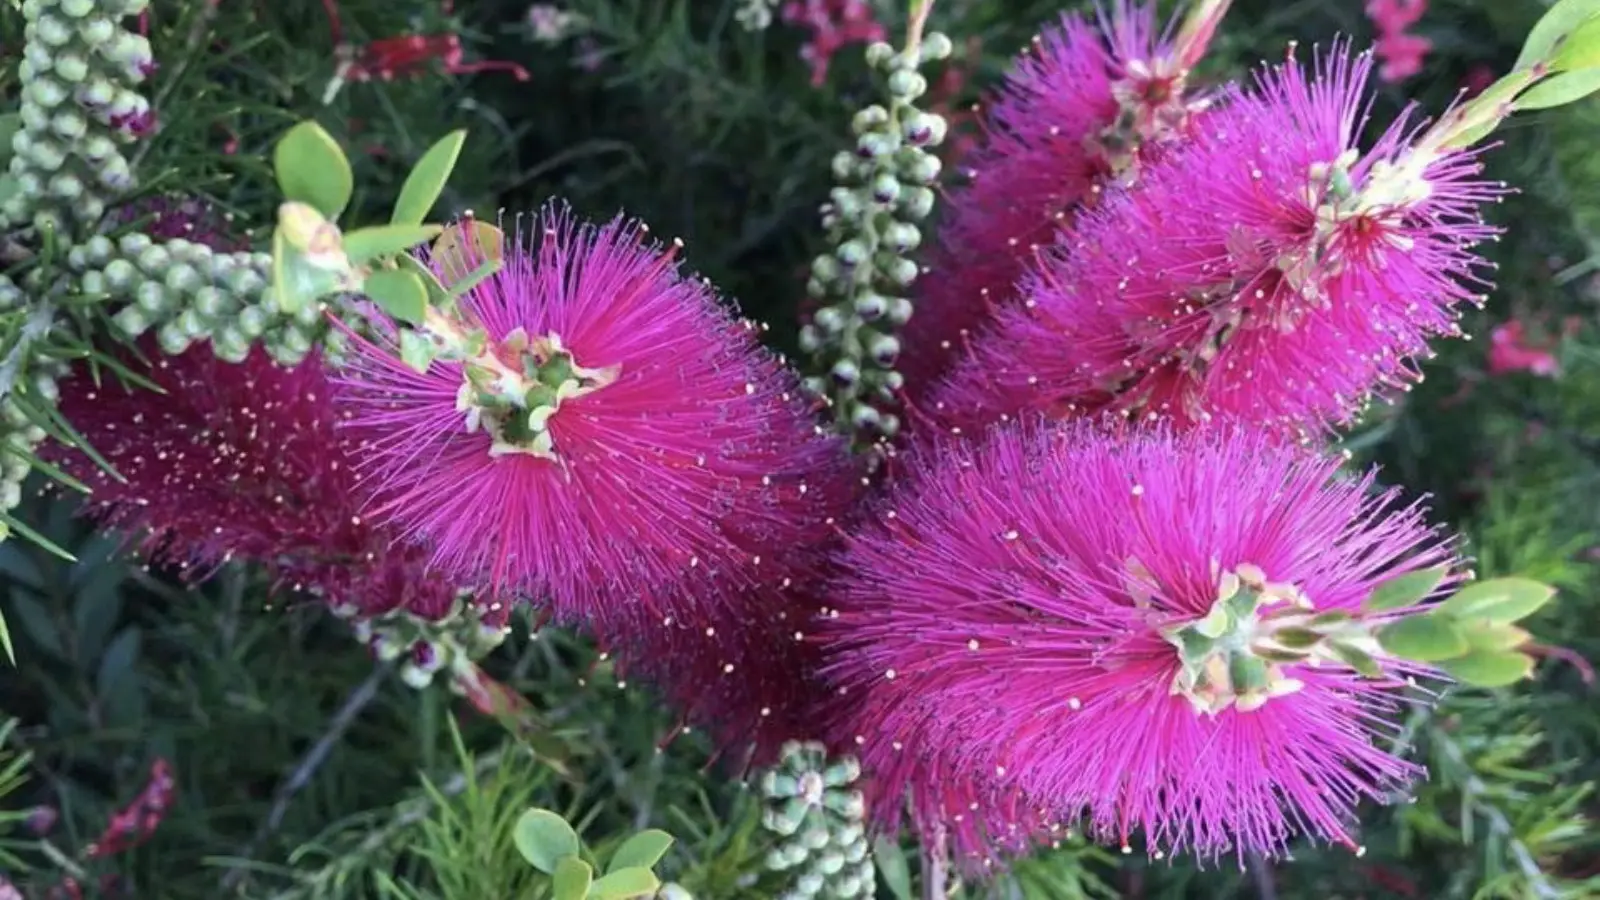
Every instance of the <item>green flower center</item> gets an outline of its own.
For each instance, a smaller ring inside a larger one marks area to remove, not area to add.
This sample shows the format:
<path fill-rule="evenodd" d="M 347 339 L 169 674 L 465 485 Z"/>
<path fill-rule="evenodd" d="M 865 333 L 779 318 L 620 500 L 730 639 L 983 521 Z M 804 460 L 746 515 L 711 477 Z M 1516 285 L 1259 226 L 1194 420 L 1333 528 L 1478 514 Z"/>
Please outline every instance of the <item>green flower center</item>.
<path fill-rule="evenodd" d="M 465 414 L 467 431 L 474 434 L 480 427 L 492 437 L 491 456 L 526 454 L 552 460 L 559 460 L 548 424 L 565 402 L 587 395 L 616 381 L 620 374 L 620 365 L 596 369 L 581 367 L 555 333 L 531 340 L 521 328 L 511 333 L 491 351 L 495 366 L 471 359 L 463 366 L 464 380 L 457 398 L 457 410 Z"/>

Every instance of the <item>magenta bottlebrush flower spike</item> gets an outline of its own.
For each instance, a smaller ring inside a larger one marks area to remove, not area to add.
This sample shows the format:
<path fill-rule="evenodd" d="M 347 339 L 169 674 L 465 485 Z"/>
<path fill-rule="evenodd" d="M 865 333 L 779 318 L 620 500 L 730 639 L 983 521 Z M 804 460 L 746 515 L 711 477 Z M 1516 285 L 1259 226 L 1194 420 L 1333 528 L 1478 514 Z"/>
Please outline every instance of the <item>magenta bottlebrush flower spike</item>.
<path fill-rule="evenodd" d="M 432 310 L 423 330 L 470 348 L 467 362 L 435 361 L 421 374 L 398 358 L 399 347 L 358 339 L 341 377 L 351 431 L 363 444 L 361 471 L 376 497 L 368 512 L 432 548 L 434 562 L 460 582 L 518 591 L 549 607 L 560 621 L 591 624 L 604 634 L 607 621 L 635 621 L 635 606 L 652 617 L 696 625 L 710 605 L 783 577 L 787 557 L 829 533 L 828 517 L 852 492 L 843 444 L 821 433 L 794 379 L 756 341 L 756 325 L 730 317 L 706 282 L 678 274 L 674 251 L 644 244 L 644 228 L 619 219 L 600 227 L 578 223 L 564 207 L 550 206 L 531 219 L 531 232 L 506 243 L 503 268 L 468 291 L 455 314 Z"/>
<path fill-rule="evenodd" d="M 331 387 L 321 359 L 314 356 L 291 369 L 278 366 L 259 349 L 238 364 L 218 361 L 208 347 L 165 358 L 148 342 L 140 349 L 156 362 L 149 367 L 130 356 L 123 363 L 163 389 L 164 394 L 81 369 L 61 384 L 60 411 L 122 477 L 116 480 L 76 451 L 48 444 L 41 453 L 93 488 L 87 508 L 106 525 L 138 533 L 144 552 L 201 577 L 232 558 L 261 563 L 284 584 L 317 592 L 332 606 L 368 617 L 401 608 L 427 620 L 446 614 L 457 597 L 454 586 L 425 570 L 426 554 L 405 547 L 361 517 L 351 445 L 337 430 Z"/>
<path fill-rule="evenodd" d="M 916 795 L 921 832 L 948 831 L 965 853 L 980 854 L 1084 820 L 1088 831 L 1126 846 L 1141 831 L 1150 853 L 1281 854 L 1295 831 L 1350 845 L 1353 807 L 1364 799 L 1384 800 L 1419 772 L 1380 744 L 1393 735 L 1412 666 L 1382 655 L 1361 606 L 1379 584 L 1402 574 L 1453 562 L 1452 549 L 1424 525 L 1422 509 L 1373 490 L 1373 479 L 1341 479 L 1338 462 L 1240 430 L 1109 434 L 1083 423 L 1054 429 L 996 428 L 985 442 L 957 442 L 919 453 L 922 475 L 882 508 L 881 526 L 853 539 L 843 557 L 838 617 L 827 621 L 830 663 L 867 774 L 878 779 L 880 821 L 894 821 L 906 789 Z M 1329 626 L 1341 632 L 1330 640 L 1301 640 Z"/>
<path fill-rule="evenodd" d="M 986 138 L 964 167 L 971 180 L 948 198 L 947 216 L 927 264 L 936 277 L 926 279 L 905 332 L 900 366 L 912 395 L 921 395 L 995 309 L 1011 301 L 1015 280 L 1040 246 L 1048 246 L 1080 205 L 1091 205 L 1104 188 L 1133 181 L 1139 165 L 1185 133 L 1191 114 L 1206 105 L 1188 86 L 1188 71 L 1200 59 L 1231 0 L 1203 0 L 1194 4 L 1176 34 L 1161 34 L 1153 4 L 1116 0 L 1096 17 L 1064 15 L 1058 25 L 1046 29 L 1016 62 L 1003 87 L 984 112 Z"/>
<path fill-rule="evenodd" d="M 1292 434 L 1349 421 L 1378 388 L 1404 386 L 1419 376 L 1411 360 L 1427 356 L 1430 337 L 1458 334 L 1458 305 L 1480 301 L 1486 263 L 1472 248 L 1497 233 L 1481 219 L 1482 208 L 1507 192 L 1503 184 L 1481 181 L 1477 151 L 1452 147 L 1459 121 L 1449 117 L 1423 134 L 1404 116 L 1365 154 L 1356 145 L 1371 61 L 1339 45 L 1308 70 L 1292 62 L 1262 74 L 1254 89 L 1210 113 L 1189 144 L 1146 168 L 1140 186 L 1083 217 L 1024 281 L 1026 304 L 1004 311 L 992 331 L 976 342 L 973 355 L 930 399 L 935 417 L 948 427 L 967 428 L 1030 411 L 1060 416 L 1110 409 L 1129 415 L 1166 417 L 1184 426 L 1228 414 Z"/>

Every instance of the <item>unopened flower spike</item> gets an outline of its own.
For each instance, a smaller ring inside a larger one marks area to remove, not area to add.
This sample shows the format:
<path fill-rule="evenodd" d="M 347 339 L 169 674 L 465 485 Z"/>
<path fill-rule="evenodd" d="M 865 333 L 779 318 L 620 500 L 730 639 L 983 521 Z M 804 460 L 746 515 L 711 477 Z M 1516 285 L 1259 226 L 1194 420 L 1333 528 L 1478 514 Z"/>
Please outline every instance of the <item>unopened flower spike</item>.
<path fill-rule="evenodd" d="M 834 156 L 833 167 L 838 183 L 822 210 L 830 250 L 813 260 L 807 291 L 819 306 L 801 331 L 800 343 L 810 362 L 806 389 L 827 402 L 836 431 L 853 437 L 859 450 L 894 438 L 900 429 L 896 398 L 905 381 L 896 369 L 900 348 L 899 332 L 912 317 L 912 304 L 905 294 L 919 272 L 911 254 L 923 240 L 919 224 L 932 212 L 941 163 L 932 150 L 941 144 L 948 126 L 943 118 L 919 108 L 916 101 L 927 91 L 927 79 L 918 71 L 926 62 L 947 58 L 954 49 L 948 37 L 936 32 L 922 35 L 933 0 L 915 3 L 904 49 L 898 51 L 882 41 L 869 46 L 866 58 L 882 79 L 888 105 L 874 103 L 859 111 L 852 122 L 857 146 Z"/>
<path fill-rule="evenodd" d="M 865 807 L 861 793 L 853 788 L 861 769 L 853 758 L 830 759 L 823 744 L 792 742 L 785 747 L 778 767 L 763 774 L 759 787 L 767 805 L 762 825 L 780 839 L 767 856 L 768 869 L 792 874 L 790 888 L 779 896 L 780 900 L 868 898 L 874 895 L 875 875 L 864 819 Z"/>
<path fill-rule="evenodd" d="M 985 127 L 979 148 L 962 160 L 959 186 L 952 186 L 936 241 L 931 242 L 925 266 L 935 276 L 919 280 L 914 297 L 917 313 L 905 328 L 901 369 L 912 401 L 924 397 L 951 365 L 967 354 L 968 346 L 995 313 L 1017 301 L 1015 283 L 1022 272 L 1084 209 L 1097 205 L 1105 192 L 1137 183 L 1142 167 L 1185 139 L 1212 98 L 1192 83 L 1191 71 L 1204 54 L 1231 0 L 1197 1 L 1166 29 L 1159 26 L 1154 3 L 1116 0 L 1092 14 L 1064 14 L 1017 57 L 1000 90 L 975 109 Z"/>

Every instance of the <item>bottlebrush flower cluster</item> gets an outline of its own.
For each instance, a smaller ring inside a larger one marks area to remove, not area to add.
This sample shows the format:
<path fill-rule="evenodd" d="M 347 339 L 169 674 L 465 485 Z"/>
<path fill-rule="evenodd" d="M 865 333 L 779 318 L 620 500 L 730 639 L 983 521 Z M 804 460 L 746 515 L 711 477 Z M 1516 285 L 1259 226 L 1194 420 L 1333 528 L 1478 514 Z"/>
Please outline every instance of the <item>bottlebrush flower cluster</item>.
<path fill-rule="evenodd" d="M 1064 14 L 1057 25 L 1044 29 L 1016 63 L 984 113 L 985 142 L 964 160 L 963 173 L 969 181 L 954 193 L 928 264 L 940 277 L 927 280 L 917 298 L 917 311 L 905 328 L 903 369 L 910 392 L 917 394 L 966 350 L 964 344 L 994 311 L 1012 302 L 1014 282 L 1041 247 L 1048 246 L 1079 208 L 1094 205 L 1103 191 L 1136 181 L 1141 160 L 1153 159 L 1187 132 L 1192 115 L 1206 106 L 1205 96 L 1191 89 L 1188 72 L 1200 55 L 1226 3 L 1204 3 L 1192 13 L 1195 24 L 1176 36 L 1158 26 L 1154 5 L 1120 1 L 1094 18 L 1081 14 Z"/>
<path fill-rule="evenodd" d="M 945 822 L 963 850 L 980 857 L 1016 838 L 1018 825 L 1048 834 L 1085 819 L 1096 835 L 1126 846 L 1140 830 L 1152 852 L 1281 852 L 1295 829 L 1348 844 L 1354 804 L 1383 797 L 1417 772 L 1375 744 L 1405 693 L 1405 666 L 1368 679 L 1331 656 L 1284 654 L 1278 640 L 1317 616 L 1354 617 L 1379 582 L 1452 560 L 1450 549 L 1425 526 L 1418 506 L 1396 508 L 1394 494 L 1374 492 L 1372 478 L 1340 479 L 1339 461 L 1276 445 L 1258 433 L 1218 429 L 1180 435 L 1167 428 L 1117 433 L 1087 423 L 1065 427 L 999 429 L 984 443 L 960 442 L 915 458 L 911 486 L 882 501 L 877 525 L 850 538 L 833 596 L 841 612 L 827 622 L 833 676 L 855 723 L 864 771 L 895 780 L 879 786 L 880 820 L 898 818 L 899 797 L 908 789 L 919 795 L 921 818 Z M 1224 608 L 1238 613 L 1229 630 L 1206 638 L 1191 630 Z"/>
<path fill-rule="evenodd" d="M 1337 46 L 1310 69 L 1293 62 L 1262 73 L 1252 90 L 1235 90 L 1196 130 L 1186 146 L 1145 169 L 1141 185 L 1088 212 L 1021 281 L 1025 303 L 1003 311 L 992 329 L 974 342 L 971 355 L 929 399 L 935 416 L 945 427 L 965 430 L 1031 412 L 1057 417 L 1108 410 L 1195 425 L 1222 415 L 1292 434 L 1348 423 L 1377 389 L 1402 387 L 1419 376 L 1413 360 L 1428 356 L 1428 339 L 1458 334 L 1459 305 L 1481 300 L 1487 263 L 1473 248 L 1497 232 L 1482 221 L 1482 208 L 1505 193 L 1505 185 L 1482 180 L 1475 151 L 1425 153 L 1412 149 L 1418 127 L 1409 115 L 1393 125 L 1369 151 L 1358 148 L 1371 58 Z"/>

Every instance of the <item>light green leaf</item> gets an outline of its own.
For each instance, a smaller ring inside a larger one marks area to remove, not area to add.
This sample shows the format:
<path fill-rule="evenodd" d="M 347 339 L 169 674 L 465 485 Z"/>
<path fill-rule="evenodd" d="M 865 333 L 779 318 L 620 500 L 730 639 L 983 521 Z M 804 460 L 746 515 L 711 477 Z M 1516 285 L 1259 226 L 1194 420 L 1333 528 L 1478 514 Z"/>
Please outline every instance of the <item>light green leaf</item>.
<path fill-rule="evenodd" d="M 435 344 L 412 329 L 402 329 L 400 333 L 399 347 L 401 360 L 409 367 L 420 374 L 427 372 L 435 356 Z"/>
<path fill-rule="evenodd" d="M 16 662 L 13 645 L 3 612 L 0 612 L 0 647 L 2 647 L 9 663 L 15 668 Z"/>
<path fill-rule="evenodd" d="M 1473 146 L 1497 129 L 1504 119 L 1496 117 L 1464 129 L 1456 133 L 1441 145 L 1442 149 L 1463 149 Z"/>
<path fill-rule="evenodd" d="M 1532 615 L 1552 599 L 1556 593 L 1553 587 L 1527 578 L 1509 577 L 1481 581 L 1468 585 L 1435 608 L 1437 614 L 1460 619 L 1481 619 L 1504 624 L 1513 623 Z"/>
<path fill-rule="evenodd" d="M 1515 102 L 1516 109 L 1520 111 L 1540 110 L 1564 105 L 1578 101 L 1600 90 L 1600 67 L 1585 70 L 1561 73 L 1548 78 L 1534 86 L 1520 96 Z"/>
<path fill-rule="evenodd" d="M 1382 649 L 1395 656 L 1419 662 L 1437 662 L 1462 655 L 1469 649 L 1465 638 L 1453 621 L 1436 615 L 1414 615 L 1397 621 L 1382 628 L 1377 636 Z"/>
<path fill-rule="evenodd" d="M 909 868 L 902 848 L 896 843 L 879 836 L 873 842 L 873 857 L 874 867 L 881 877 L 885 885 L 896 900 L 914 900 L 914 896 Z"/>
<path fill-rule="evenodd" d="M 286 199 L 310 204 L 330 220 L 336 220 L 346 207 L 353 192 L 353 174 L 346 156 L 336 141 L 316 122 L 307 120 L 294 126 L 279 141 L 274 150 L 274 171 L 278 184 Z"/>
<path fill-rule="evenodd" d="M 376 225 L 343 234 L 343 247 L 352 265 L 360 265 L 382 258 L 402 253 L 436 237 L 444 230 L 441 225 Z"/>
<path fill-rule="evenodd" d="M 457 162 L 467 134 L 466 130 L 457 130 L 446 135 L 427 150 L 408 175 L 402 187 L 391 218 L 393 225 L 417 225 L 423 222 L 441 194 Z"/>
<path fill-rule="evenodd" d="M 272 263 L 272 287 L 273 297 L 280 312 L 292 315 L 305 305 L 305 300 L 288 277 L 291 264 L 290 249 L 285 230 L 281 227 L 274 230 L 271 243 Z"/>
<path fill-rule="evenodd" d="M 658 877 L 647 867 L 620 868 L 612 871 L 589 886 L 587 896 L 593 900 L 628 900 L 632 898 L 652 897 L 660 888 L 661 884 Z"/>
<path fill-rule="evenodd" d="M 1494 651 L 1513 650 L 1526 644 L 1532 637 L 1529 632 L 1514 625 L 1482 621 L 1460 622 L 1460 627 L 1472 651 L 1489 650 Z"/>
<path fill-rule="evenodd" d="M 504 255 L 504 234 L 496 227 L 474 219 L 469 219 L 446 228 L 432 246 L 429 261 L 440 274 L 440 281 L 448 289 L 472 276 L 485 261 L 501 262 Z"/>
<path fill-rule="evenodd" d="M 1525 654 L 1509 651 L 1476 650 L 1463 656 L 1439 663 L 1440 669 L 1465 684 L 1483 688 L 1502 687 L 1531 676 L 1534 660 Z"/>
<path fill-rule="evenodd" d="M 1571 31 L 1556 51 L 1556 55 L 1551 61 L 1551 68 L 1559 72 L 1575 72 L 1600 67 L 1600 14 L 1588 19 Z"/>
<path fill-rule="evenodd" d="M 635 867 L 651 868 L 657 864 L 674 842 L 674 838 L 666 832 L 656 829 L 648 829 L 631 836 L 613 854 L 608 864 L 608 872 Z"/>
<path fill-rule="evenodd" d="M 412 272 L 396 269 L 387 269 L 374 272 L 364 280 L 361 292 L 378 304 L 387 314 L 400 321 L 414 325 L 423 323 L 428 306 L 428 293 L 424 282 Z"/>
<path fill-rule="evenodd" d="M 1364 650 L 1350 643 L 1335 641 L 1329 643 L 1329 650 L 1340 660 L 1364 677 L 1375 678 L 1382 675 L 1382 669 L 1374 658 Z"/>
<path fill-rule="evenodd" d="M 553 874 L 552 889 L 553 900 L 581 900 L 588 896 L 593 882 L 593 872 L 590 866 L 575 855 L 568 855 L 560 858 L 556 863 Z"/>
<path fill-rule="evenodd" d="M 1427 597 L 1442 581 L 1448 572 L 1448 566 L 1439 566 L 1433 568 L 1412 572 L 1386 581 L 1379 585 L 1363 604 L 1363 610 L 1369 612 L 1383 612 L 1413 606 Z"/>
<path fill-rule="evenodd" d="M 522 856 L 534 867 L 548 874 L 555 874 L 557 862 L 566 857 L 575 857 L 580 848 L 578 836 L 565 819 L 553 812 L 541 809 L 529 809 L 519 819 L 514 830 L 514 842 Z"/>
<path fill-rule="evenodd" d="M 1561 0 L 1546 12 L 1530 31 L 1515 65 L 1514 69 L 1526 69 L 1540 62 L 1549 62 L 1552 53 L 1563 38 L 1575 28 L 1589 19 L 1600 14 L 1600 0 Z"/>

